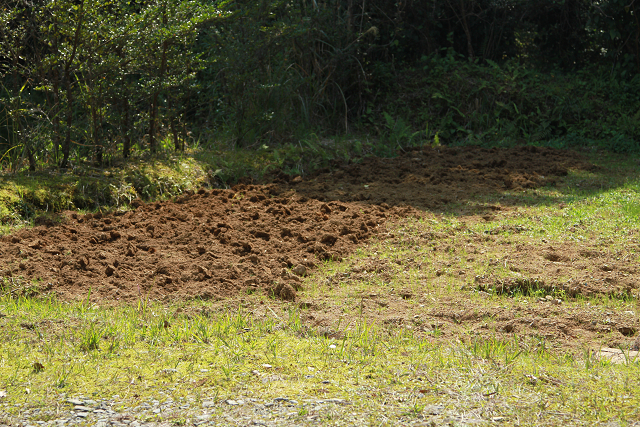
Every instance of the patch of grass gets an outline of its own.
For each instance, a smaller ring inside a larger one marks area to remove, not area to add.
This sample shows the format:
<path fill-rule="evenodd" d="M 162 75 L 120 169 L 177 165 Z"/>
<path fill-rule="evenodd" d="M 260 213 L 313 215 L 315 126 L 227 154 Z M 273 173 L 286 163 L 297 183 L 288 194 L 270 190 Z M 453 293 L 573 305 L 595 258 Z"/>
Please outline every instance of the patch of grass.
<path fill-rule="evenodd" d="M 516 206 L 493 200 L 492 205 L 502 207 L 489 216 L 454 213 L 441 215 L 427 214 L 419 220 L 405 220 L 390 229 L 388 235 L 364 248 L 343 263 L 326 263 L 317 280 L 305 285 L 310 300 L 322 301 L 321 306 L 336 306 L 332 316 L 349 313 L 359 318 L 374 319 L 386 327 L 398 327 L 421 332 L 432 338 L 438 330 L 446 343 L 454 336 L 486 337 L 492 334 L 503 337 L 518 333 L 530 338 L 538 334 L 546 338 L 550 347 L 568 354 L 579 354 L 583 347 L 594 348 L 611 346 L 629 348 L 637 330 L 640 291 L 635 280 L 635 264 L 640 257 L 640 218 L 626 213 L 640 202 L 635 160 L 622 161 L 619 169 L 604 169 L 597 173 L 571 172 L 560 188 L 543 188 L 519 194 L 520 200 Z"/>
<path fill-rule="evenodd" d="M 275 175 L 280 177 L 287 176 L 308 175 L 320 170 L 351 162 L 357 162 L 368 156 L 377 155 L 392 157 L 397 154 L 397 144 L 381 139 L 371 140 L 366 137 L 347 136 L 327 138 L 312 134 L 296 143 L 282 144 L 274 146 L 262 145 L 258 147 L 240 148 L 235 146 L 230 148 L 220 144 L 213 144 L 210 148 L 196 151 L 193 157 L 209 166 L 208 174 L 211 181 L 220 185 L 232 185 L 240 181 L 250 181 L 261 182 Z"/>
<path fill-rule="evenodd" d="M 194 302 L 177 307 L 149 304 L 144 312 L 132 307 L 88 307 L 83 302 L 68 304 L 53 301 L 6 297 L 0 298 L 1 326 L 7 333 L 1 340 L 0 388 L 8 395 L 0 401 L 1 410 L 11 416 L 26 409 L 51 405 L 69 396 L 90 396 L 94 399 L 117 397 L 118 404 L 127 408 L 146 401 L 170 397 L 175 402 L 213 400 L 220 406 L 225 399 L 258 398 L 261 402 L 284 396 L 297 401 L 298 414 L 305 417 L 310 409 L 302 403 L 306 398 L 343 399 L 351 404 L 333 414 L 339 419 L 356 415 L 372 421 L 373 414 L 384 413 L 390 423 L 403 423 L 410 419 L 459 420 L 471 416 L 486 423 L 497 418 L 510 422 L 527 417 L 535 417 L 541 425 L 561 425 L 561 420 L 584 423 L 635 417 L 640 401 L 636 391 L 640 384 L 637 364 L 619 365 L 552 354 L 541 340 L 520 338 L 479 340 L 444 345 L 406 329 L 384 329 L 363 320 L 336 327 L 344 332 L 339 339 L 313 334 L 300 334 L 300 313 L 290 305 L 254 301 L 253 315 L 230 302 L 226 307 Z M 330 425 L 337 419 L 323 420 Z M 263 309 L 265 317 L 255 315 Z"/>
<path fill-rule="evenodd" d="M 206 167 L 189 156 L 180 157 L 166 155 L 145 159 L 133 159 L 123 166 L 101 169 L 86 167 L 79 167 L 63 173 L 57 171 L 33 172 L 0 175 L 0 233 L 8 232 L 18 227 L 37 224 L 37 217 L 55 217 L 56 213 L 68 209 L 93 211 L 103 209 L 126 208 L 134 199 L 155 200 L 171 197 L 188 190 L 194 190 L 207 184 Z"/>

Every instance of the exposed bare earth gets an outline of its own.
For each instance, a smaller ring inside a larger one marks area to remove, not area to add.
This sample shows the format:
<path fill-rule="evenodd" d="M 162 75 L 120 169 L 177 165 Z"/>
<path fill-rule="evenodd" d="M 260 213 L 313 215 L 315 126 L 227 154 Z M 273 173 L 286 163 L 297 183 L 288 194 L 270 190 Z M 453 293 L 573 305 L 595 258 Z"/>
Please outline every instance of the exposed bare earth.
<path fill-rule="evenodd" d="M 577 153 L 536 147 L 523 147 L 503 150 L 472 147 L 437 147 L 411 151 L 395 159 L 369 158 L 360 163 L 336 171 L 321 173 L 312 179 L 300 182 L 291 181 L 287 184 L 299 193 L 320 200 L 358 201 L 374 205 L 385 203 L 392 205 L 405 205 L 424 210 L 440 210 L 448 204 L 474 200 L 480 195 L 500 193 L 506 191 L 516 192 L 523 189 L 555 184 L 559 177 L 567 175 L 569 169 L 595 170 L 595 166 L 583 160 Z"/>
<path fill-rule="evenodd" d="M 107 302 L 145 297 L 167 301 L 193 298 L 223 300 L 245 297 L 251 293 L 266 293 L 283 300 L 303 300 L 312 313 L 306 319 L 315 326 L 329 324 L 333 316 L 322 298 L 315 301 L 305 296 L 301 277 L 313 271 L 325 260 L 342 259 L 373 236 L 401 246 L 407 243 L 402 236 L 388 233 L 386 222 L 432 214 L 448 204 L 475 200 L 478 196 L 554 184 L 571 169 L 595 169 L 576 153 L 543 148 L 526 147 L 507 150 L 444 147 L 415 150 L 394 159 L 373 158 L 307 179 L 283 177 L 270 185 L 240 185 L 228 190 L 203 190 L 169 201 L 138 205 L 134 211 L 81 215 L 65 211 L 62 224 L 48 223 L 1 238 L 0 245 L 0 276 L 23 288 L 23 293 L 54 293 L 60 299 L 84 299 Z M 514 246 L 499 238 L 507 230 L 497 228 L 486 235 L 468 237 L 456 244 L 463 245 L 470 262 L 486 258 L 486 264 L 508 261 L 514 278 L 499 280 L 489 274 L 478 278 L 473 270 L 450 272 L 446 263 L 426 268 L 420 279 L 425 283 L 446 285 L 446 275 L 457 274 L 477 288 L 507 293 L 532 287 L 564 290 L 568 296 L 601 294 L 611 296 L 632 295 L 638 291 L 637 269 L 626 260 L 594 248 L 566 244 Z M 461 329 L 466 321 L 479 335 L 487 327 L 483 319 L 491 318 L 505 335 L 534 330 L 537 335 L 569 340 L 580 334 L 582 342 L 594 340 L 602 332 L 611 333 L 609 346 L 627 343 L 640 327 L 636 315 L 603 313 L 606 324 L 555 305 L 552 300 L 540 301 L 538 307 L 523 307 L 520 312 L 502 313 L 496 308 L 462 308 L 458 301 L 442 301 L 424 313 L 415 315 L 416 305 L 410 300 L 429 301 L 428 295 L 413 291 L 394 290 L 396 297 L 376 302 L 377 295 L 364 297 L 360 309 L 385 323 L 409 324 L 426 331 Z M 370 265 L 353 265 L 349 277 L 337 278 L 347 283 L 394 271 L 386 260 L 370 259 Z M 451 236 L 428 233 L 410 244 L 439 251 L 451 251 Z M 466 212 L 466 221 L 491 221 L 494 214 L 516 208 L 507 206 L 483 206 Z M 483 244 L 498 246 L 505 256 L 499 260 L 483 254 Z M 411 321 L 424 315 L 439 321 Z M 380 306 L 388 310 L 380 315 Z"/>
<path fill-rule="evenodd" d="M 146 296 L 153 298 L 189 298 L 216 299 L 227 298 L 235 294 L 267 290 L 286 300 L 293 300 L 301 286 L 299 277 L 287 271 L 290 266 L 310 271 L 322 260 L 341 258 L 380 229 L 387 219 L 418 212 L 410 208 L 362 206 L 358 204 L 333 202 L 325 203 L 296 195 L 293 191 L 283 191 L 276 186 L 241 186 L 229 190 L 201 190 L 196 194 L 183 196 L 174 202 L 160 202 L 147 205 L 141 204 L 136 210 L 123 213 L 78 215 L 70 212 L 62 225 L 42 226 L 4 237 L 0 262 L 4 267 L 0 274 L 14 278 L 41 279 L 41 291 L 52 291 L 62 298 L 85 298 L 90 291 L 94 299 L 130 299 Z"/>

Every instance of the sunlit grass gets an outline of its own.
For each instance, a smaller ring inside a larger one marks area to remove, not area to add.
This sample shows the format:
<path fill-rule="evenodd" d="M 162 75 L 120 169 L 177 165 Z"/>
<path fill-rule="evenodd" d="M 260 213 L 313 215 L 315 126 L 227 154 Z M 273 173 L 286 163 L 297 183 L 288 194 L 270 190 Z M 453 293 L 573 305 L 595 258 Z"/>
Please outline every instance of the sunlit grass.
<path fill-rule="evenodd" d="M 4 297 L 0 303 L 2 329 L 7 332 L 0 341 L 0 388 L 6 391 L 4 411 L 15 412 L 14 402 L 34 406 L 51 404 L 62 396 L 80 395 L 106 399 L 116 394 L 124 406 L 157 398 L 161 393 L 179 402 L 187 399 L 220 401 L 239 397 L 257 397 L 264 402 L 279 396 L 302 399 L 320 395 L 349 400 L 349 411 L 372 414 L 387 406 L 387 414 L 397 420 L 410 416 L 420 416 L 427 405 L 441 405 L 445 414 L 476 411 L 479 418 L 504 417 L 510 420 L 538 414 L 541 409 L 569 414 L 572 419 L 585 422 L 637 416 L 640 396 L 634 392 L 640 385 L 637 364 L 615 365 L 594 360 L 587 354 L 582 357 L 564 357 L 548 350 L 542 340 L 514 338 L 507 340 L 468 340 L 466 344 L 433 342 L 404 329 L 388 330 L 363 321 L 345 325 L 344 334 L 338 339 L 327 338 L 301 325 L 299 309 L 266 301 L 273 313 L 272 317 L 259 320 L 240 307 L 211 307 L 201 302 L 174 307 L 149 304 L 145 307 L 96 307 L 81 303 L 67 304 L 51 300 L 17 299 Z M 547 426 L 557 423 L 540 421 Z M 263 380 L 277 376 L 277 381 Z"/>

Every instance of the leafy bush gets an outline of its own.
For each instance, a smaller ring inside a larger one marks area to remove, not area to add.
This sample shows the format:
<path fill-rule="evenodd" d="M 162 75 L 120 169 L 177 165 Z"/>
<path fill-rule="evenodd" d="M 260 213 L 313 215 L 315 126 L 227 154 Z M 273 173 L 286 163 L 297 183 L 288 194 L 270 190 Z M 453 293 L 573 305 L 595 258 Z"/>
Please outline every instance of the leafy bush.
<path fill-rule="evenodd" d="M 374 131 L 382 143 L 374 144 L 378 153 L 388 155 L 405 146 L 432 141 L 437 133 L 447 143 L 497 144 L 536 143 L 574 133 L 585 139 L 610 139 L 617 149 L 634 150 L 637 134 L 640 58 L 638 5 L 624 0 L 586 1 L 522 0 L 369 0 L 293 2 L 286 0 L 156 0 L 144 1 L 7 0 L 0 18 L 0 100 L 0 163 L 12 172 L 26 166 L 32 170 L 53 165 L 69 168 L 85 161 L 101 166 L 143 151 L 184 150 L 188 144 L 224 143 L 227 148 L 259 149 L 262 145 L 293 145 L 310 137 Z"/>
<path fill-rule="evenodd" d="M 500 65 L 492 61 L 470 61 L 450 50 L 445 57 L 433 55 L 422 59 L 421 68 L 408 68 L 397 74 L 394 88 L 389 90 L 390 96 L 371 113 L 378 116 L 377 121 L 389 125 L 391 115 L 403 118 L 410 126 L 403 125 L 402 133 L 407 136 L 427 127 L 438 133 L 444 143 L 489 145 L 540 144 L 550 140 L 558 141 L 568 137 L 567 144 L 572 145 L 577 138 L 586 141 L 599 141 L 597 145 L 621 152 L 637 151 L 639 138 L 640 98 L 636 95 L 640 89 L 640 77 L 623 82 L 595 67 L 575 73 L 552 72 L 546 73 L 530 68 L 520 60 L 512 60 Z"/>

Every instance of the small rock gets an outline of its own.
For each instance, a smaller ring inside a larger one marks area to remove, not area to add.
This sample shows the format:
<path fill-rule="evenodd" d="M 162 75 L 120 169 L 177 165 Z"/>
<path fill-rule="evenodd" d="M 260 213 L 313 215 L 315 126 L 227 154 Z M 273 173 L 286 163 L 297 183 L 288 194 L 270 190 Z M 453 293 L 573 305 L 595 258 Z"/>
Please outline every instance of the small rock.
<path fill-rule="evenodd" d="M 640 353 L 637 351 L 631 351 L 625 352 L 619 349 L 613 348 L 603 348 L 595 353 L 596 358 L 600 360 L 608 360 L 612 363 L 617 364 L 626 364 L 629 362 L 634 362 L 640 360 Z"/>
<path fill-rule="evenodd" d="M 306 275 L 307 271 L 306 267 L 304 265 L 300 264 L 297 264 L 292 270 L 293 273 L 299 276 L 303 276 Z"/>
<path fill-rule="evenodd" d="M 202 406 L 203 408 L 207 408 L 215 406 L 215 402 L 213 401 L 203 401 Z"/>
<path fill-rule="evenodd" d="M 440 405 L 429 405 L 424 408 L 423 413 L 430 415 L 440 415 L 444 411 L 444 407 Z"/>
<path fill-rule="evenodd" d="M 93 410 L 94 409 L 83 405 L 76 405 L 74 408 L 75 411 L 88 412 L 92 412 Z"/>
<path fill-rule="evenodd" d="M 80 412 L 76 413 L 76 416 L 81 418 L 85 418 L 88 417 L 89 413 L 90 412 Z"/>
<path fill-rule="evenodd" d="M 325 403 L 331 403 L 341 405 L 349 405 L 352 404 L 348 401 L 343 399 L 335 398 L 331 398 L 323 401 Z"/>

